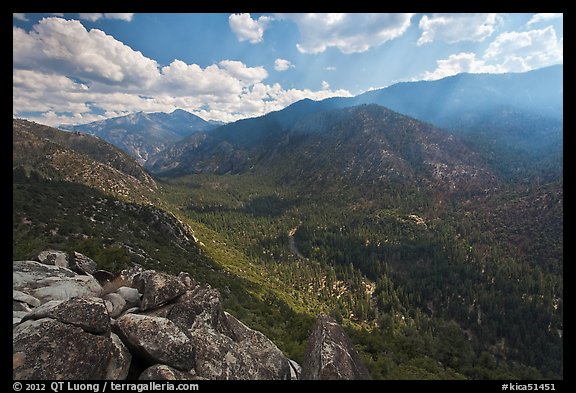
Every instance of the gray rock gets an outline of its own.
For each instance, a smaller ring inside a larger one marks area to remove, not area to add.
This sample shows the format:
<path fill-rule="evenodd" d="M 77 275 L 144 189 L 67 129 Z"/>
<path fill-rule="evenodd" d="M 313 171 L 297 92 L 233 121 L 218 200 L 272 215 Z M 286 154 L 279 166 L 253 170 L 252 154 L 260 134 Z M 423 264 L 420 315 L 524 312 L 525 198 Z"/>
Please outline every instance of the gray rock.
<path fill-rule="evenodd" d="M 225 313 L 229 326 L 233 332 L 240 350 L 250 354 L 252 358 L 257 360 L 258 364 L 257 371 L 255 379 L 282 379 L 280 380 L 290 379 L 290 365 L 289 360 L 275 344 L 263 334 L 246 326 L 232 315 Z"/>
<path fill-rule="evenodd" d="M 252 343 L 247 340 L 244 344 L 236 342 L 226 335 L 221 334 L 210 328 L 203 326 L 195 330 L 190 330 L 191 338 L 196 348 L 196 374 L 200 377 L 212 380 L 279 380 L 288 378 L 289 366 L 286 358 L 277 362 L 271 357 L 266 355 L 266 351 L 258 347 L 251 347 Z"/>
<path fill-rule="evenodd" d="M 180 328 L 171 321 L 165 318 L 156 317 L 134 314 L 128 314 L 117 319 L 114 325 L 114 332 L 118 335 L 131 351 L 133 356 L 137 355 L 150 364 L 161 363 L 169 365 L 177 369 L 188 371 L 195 367 L 195 350 L 190 339 L 184 334 Z"/>
<path fill-rule="evenodd" d="M 48 265 L 53 265 L 61 267 L 68 268 L 69 266 L 69 261 L 68 256 L 65 252 L 61 251 L 53 250 L 47 250 L 39 253 L 35 259 L 41 263 Z"/>
<path fill-rule="evenodd" d="M 184 329 L 189 329 L 194 330 L 203 326 L 208 327 L 233 339 L 236 340 L 235 332 L 228 326 L 228 321 L 222 307 L 221 300 L 219 292 L 205 283 L 204 285 L 199 285 L 188 291 L 177 299 L 173 308 L 168 316 L 169 319 Z"/>
<path fill-rule="evenodd" d="M 145 311 L 141 311 L 137 312 L 138 314 L 157 317 L 167 318 L 171 311 L 173 309 L 175 305 L 173 303 L 169 303 L 162 306 Z M 187 333 L 186 329 L 184 329 L 180 326 L 183 332 Z"/>
<path fill-rule="evenodd" d="M 43 286 L 40 282 L 45 279 L 51 277 L 67 278 L 75 277 L 76 273 L 68 269 L 56 266 L 46 265 L 36 261 L 13 261 L 13 289 L 19 290 L 28 294 L 30 289 L 34 289 Z"/>
<path fill-rule="evenodd" d="M 141 266 L 137 265 L 124 269 L 119 273 L 118 278 L 119 278 L 124 281 L 132 283 L 131 282 L 133 281 L 134 277 L 145 271 Z"/>
<path fill-rule="evenodd" d="M 111 338 L 90 334 L 76 326 L 62 323 L 53 319 L 46 318 L 38 320 L 30 320 L 22 323 L 13 328 L 13 380 L 73 380 L 91 380 L 104 378 L 106 369 L 111 355 Z"/>
<path fill-rule="evenodd" d="M 115 318 L 121 315 L 126 307 L 126 302 L 123 297 L 116 293 L 110 293 L 103 296 L 102 298 L 104 301 L 110 317 Z"/>
<path fill-rule="evenodd" d="M 138 314 L 140 312 L 140 308 L 138 307 L 134 307 L 124 310 L 120 316 L 121 317 L 125 315 L 132 314 Z"/>
<path fill-rule="evenodd" d="M 136 307 L 140 305 L 141 298 L 141 294 L 139 293 L 137 289 L 129 287 L 123 286 L 114 291 L 118 294 L 125 300 L 127 308 Z"/>
<path fill-rule="evenodd" d="M 132 357 L 129 351 L 116 334 L 112 333 L 110 336 L 112 345 L 111 348 L 111 357 L 106 369 L 104 379 L 109 380 L 124 380 L 128 375 Z"/>
<path fill-rule="evenodd" d="M 23 320 L 35 320 L 50 317 L 53 315 L 51 311 L 64 301 L 58 300 L 53 300 L 48 302 L 47 302 L 27 313 L 23 318 Z"/>
<path fill-rule="evenodd" d="M 22 302 L 13 300 L 13 311 L 31 312 L 31 309 L 27 303 Z"/>
<path fill-rule="evenodd" d="M 27 313 L 28 312 L 22 311 L 13 311 L 13 325 L 19 324 Z"/>
<path fill-rule="evenodd" d="M 186 292 L 186 287 L 177 277 L 163 273 L 160 273 L 153 270 L 147 270 L 134 277 L 133 282 L 133 287 L 137 288 L 139 292 L 143 294 L 140 306 L 141 310 L 145 311 L 162 305 L 172 300 L 185 292 Z"/>
<path fill-rule="evenodd" d="M 258 373 L 252 368 L 258 363 L 258 359 L 252 359 L 249 354 L 241 352 L 237 343 L 229 337 L 219 333 L 212 329 L 202 325 L 199 329 L 190 330 L 191 339 L 196 349 L 196 365 L 195 369 L 197 374 L 202 377 L 211 380 L 243 380 L 258 379 L 254 376 Z"/>
<path fill-rule="evenodd" d="M 290 380 L 299 380 L 301 375 L 302 367 L 295 361 L 291 359 L 289 359 L 290 373 Z"/>
<path fill-rule="evenodd" d="M 37 298 L 43 303 L 52 300 L 68 300 L 77 297 L 96 297 L 100 295 L 102 288 L 98 282 L 91 276 L 77 276 L 64 278 L 56 277 L 49 277 L 37 282 L 37 288 L 29 291 L 31 295 Z"/>
<path fill-rule="evenodd" d="M 190 275 L 189 273 L 185 272 L 180 272 L 178 276 L 178 277 L 186 287 L 187 289 L 191 289 L 197 286 L 198 284 Z"/>
<path fill-rule="evenodd" d="M 139 376 L 139 380 L 193 380 L 198 379 L 193 374 L 186 372 L 180 371 L 169 366 L 157 364 L 152 366 L 148 368 Z"/>
<path fill-rule="evenodd" d="M 57 304 L 53 303 L 47 307 L 41 306 L 25 316 L 26 320 L 42 318 L 52 318 L 64 323 L 75 325 L 87 332 L 98 334 L 106 333 L 110 333 L 110 319 L 105 305 L 102 299 L 93 297 L 87 298 L 74 298 Z"/>
<path fill-rule="evenodd" d="M 13 300 L 26 303 L 27 304 L 32 307 L 38 307 L 41 303 L 38 299 L 30 295 L 23 292 L 17 290 L 13 290 Z"/>
<path fill-rule="evenodd" d="M 70 256 L 69 261 L 69 268 L 73 271 L 77 272 L 79 274 L 91 274 L 95 272 L 97 268 L 97 263 L 90 258 L 82 254 L 77 252 L 73 252 Z"/>
<path fill-rule="evenodd" d="M 308 340 L 308 345 L 304 357 L 300 379 L 305 380 L 347 380 L 370 379 L 369 373 L 353 345 L 341 326 L 331 317 L 322 314 L 318 319 L 316 324 Z"/>

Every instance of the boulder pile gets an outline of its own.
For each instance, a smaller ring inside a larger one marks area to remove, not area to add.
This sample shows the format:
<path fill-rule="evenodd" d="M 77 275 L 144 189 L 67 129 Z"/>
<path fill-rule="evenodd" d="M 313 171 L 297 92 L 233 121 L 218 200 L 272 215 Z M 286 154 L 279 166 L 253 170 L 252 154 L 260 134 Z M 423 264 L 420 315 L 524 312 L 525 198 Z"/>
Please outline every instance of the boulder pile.
<path fill-rule="evenodd" d="M 294 361 L 287 358 L 273 342 L 260 332 L 251 329 L 223 310 L 220 293 L 206 284 L 198 283 L 186 273 L 175 276 L 135 266 L 116 274 L 97 270 L 95 262 L 82 254 L 48 250 L 41 253 L 33 260 L 13 261 L 13 379 L 116 379 L 179 379 L 267 379 L 274 380 L 305 379 L 370 378 L 340 326 L 321 317 L 309 342 L 308 359 L 302 368 Z M 322 350 L 327 344 L 336 350 Z M 330 353 L 337 357 L 326 360 Z M 342 359 L 344 370 L 338 369 Z M 333 343 L 343 339 L 343 345 Z"/>

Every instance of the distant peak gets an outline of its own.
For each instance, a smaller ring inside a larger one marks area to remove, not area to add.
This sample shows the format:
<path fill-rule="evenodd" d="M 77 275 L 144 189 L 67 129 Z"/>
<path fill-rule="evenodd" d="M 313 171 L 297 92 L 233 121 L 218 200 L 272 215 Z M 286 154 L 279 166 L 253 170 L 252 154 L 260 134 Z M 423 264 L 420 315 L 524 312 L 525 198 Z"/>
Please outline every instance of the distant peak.
<path fill-rule="evenodd" d="M 191 113 L 182 109 L 178 108 L 179 109 L 175 109 L 172 113 L 171 111 L 171 114 L 191 114 Z"/>

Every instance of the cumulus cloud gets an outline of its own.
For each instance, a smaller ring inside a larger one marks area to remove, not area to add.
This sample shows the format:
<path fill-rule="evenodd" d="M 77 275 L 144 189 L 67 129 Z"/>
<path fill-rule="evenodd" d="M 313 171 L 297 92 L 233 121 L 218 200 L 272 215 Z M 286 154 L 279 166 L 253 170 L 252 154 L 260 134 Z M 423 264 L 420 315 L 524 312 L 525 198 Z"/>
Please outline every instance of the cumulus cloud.
<path fill-rule="evenodd" d="M 429 80 L 441 78 L 463 72 L 482 73 L 523 72 L 563 62 L 563 39 L 558 40 L 554 27 L 550 26 L 544 29 L 521 32 L 506 32 L 501 34 L 492 41 L 479 59 L 475 53 L 466 52 L 450 55 L 447 59 L 437 60 L 437 68 L 433 71 L 424 73 L 421 78 Z"/>
<path fill-rule="evenodd" d="M 93 22 L 103 18 L 108 19 L 116 19 L 130 22 L 133 19 L 134 13 L 79 13 L 79 18 L 85 20 Z"/>
<path fill-rule="evenodd" d="M 488 60 L 502 64 L 504 71 L 525 71 L 533 69 L 561 63 L 563 62 L 563 40 L 558 40 L 555 29 L 551 26 L 541 29 L 522 32 L 507 32 L 500 35 L 488 46 L 483 57 Z"/>
<path fill-rule="evenodd" d="M 435 80 L 465 72 L 470 73 L 492 73 L 505 72 L 503 71 L 499 71 L 499 67 L 492 65 L 487 65 L 484 60 L 476 58 L 476 54 L 471 52 L 463 52 L 456 54 L 450 55 L 447 59 L 437 60 L 437 69 L 431 72 L 427 71 L 418 79 L 431 80 Z"/>
<path fill-rule="evenodd" d="M 498 14 L 492 13 L 468 13 L 464 14 L 434 14 L 430 17 L 426 15 L 421 18 L 419 24 L 422 34 L 418 40 L 416 45 L 421 45 L 440 40 L 452 43 L 463 41 L 482 41 L 486 38 L 494 33 L 496 26 L 499 21 Z"/>
<path fill-rule="evenodd" d="M 13 18 L 22 21 L 29 21 L 25 13 L 13 13 Z"/>
<path fill-rule="evenodd" d="M 262 16 L 256 20 L 251 17 L 249 13 L 243 13 L 241 14 L 231 14 L 229 17 L 229 25 L 231 29 L 237 37 L 239 41 L 248 41 L 253 44 L 258 43 L 263 41 L 263 34 L 268 25 L 273 19 L 267 16 Z"/>
<path fill-rule="evenodd" d="M 80 78 L 96 81 L 107 84 L 119 84 L 148 85 L 154 81 L 158 75 L 156 62 L 146 57 L 98 29 L 87 31 L 78 20 L 66 20 L 54 17 L 43 19 L 33 27 L 33 31 L 27 32 L 17 27 L 13 27 L 13 65 L 19 68 L 51 71 L 57 69 L 64 74 L 73 74 Z"/>
<path fill-rule="evenodd" d="M 327 81 L 323 80 L 322 83 L 322 90 L 328 90 L 330 89 L 330 85 Z"/>
<path fill-rule="evenodd" d="M 240 61 L 224 60 L 218 63 L 220 67 L 226 71 L 230 75 L 235 78 L 239 80 L 245 85 L 251 85 L 259 82 L 268 77 L 268 73 L 262 66 L 254 67 L 248 67 Z"/>
<path fill-rule="evenodd" d="M 334 96 L 351 96 L 350 92 L 343 90 L 333 90 L 326 86 L 320 91 L 293 89 L 286 90 L 278 83 L 271 85 L 263 83 L 269 74 L 263 66 L 249 66 L 239 61 L 226 59 L 203 68 L 196 64 L 189 64 L 177 59 L 162 67 L 153 60 L 132 49 L 121 42 L 97 29 L 87 30 L 78 21 L 55 18 L 44 18 L 29 31 L 13 27 L 13 114 L 51 125 L 83 123 L 140 111 L 149 112 L 169 112 L 180 107 L 208 120 L 233 121 L 247 117 L 259 116 L 284 107 L 303 98 L 318 100 Z"/>
<path fill-rule="evenodd" d="M 564 14 L 560 13 L 540 13 L 533 15 L 529 21 L 527 23 L 528 26 L 531 26 L 533 24 L 551 20 L 553 19 L 562 18 Z"/>
<path fill-rule="evenodd" d="M 277 71 L 282 72 L 295 67 L 291 62 L 285 59 L 279 58 L 277 58 L 274 63 L 274 69 Z"/>
<path fill-rule="evenodd" d="M 298 26 L 302 41 L 297 44 L 298 50 L 302 53 L 308 53 L 315 54 L 323 52 L 330 47 L 334 47 L 347 54 L 363 52 L 400 36 L 408 29 L 413 14 L 371 14 L 310 13 L 306 14 L 278 14 L 279 18 L 293 20 Z"/>

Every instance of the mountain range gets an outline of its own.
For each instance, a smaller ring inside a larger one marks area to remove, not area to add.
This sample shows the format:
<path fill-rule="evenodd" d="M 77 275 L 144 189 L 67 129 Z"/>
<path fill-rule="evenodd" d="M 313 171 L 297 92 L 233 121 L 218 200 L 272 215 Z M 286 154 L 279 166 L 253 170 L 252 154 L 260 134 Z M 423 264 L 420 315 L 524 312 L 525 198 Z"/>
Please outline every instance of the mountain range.
<path fill-rule="evenodd" d="M 222 124 L 218 122 L 209 122 L 184 110 L 178 109 L 170 113 L 149 113 L 139 112 L 132 114 L 79 125 L 60 125 L 60 129 L 72 131 L 77 131 L 94 135 L 120 148 L 129 154 L 142 164 L 152 155 L 166 148 L 169 144 L 180 140 L 197 132 L 208 131 Z"/>
<path fill-rule="evenodd" d="M 144 168 L 116 147 L 83 132 L 65 132 L 18 119 L 13 120 L 14 259 L 22 259 L 49 248 L 89 253 L 101 268 L 121 269 L 134 264 L 175 273 L 185 271 L 221 290 L 224 306 L 250 327 L 262 331 L 292 359 L 302 360 L 307 333 L 317 314 L 326 312 L 344 325 L 374 379 L 554 379 L 563 377 L 563 165 L 562 66 L 518 74 L 492 75 L 459 75 L 436 81 L 402 83 L 354 97 L 299 101 L 279 111 L 179 137 L 145 158 Z M 121 121 L 148 124 L 161 135 L 161 121 L 142 120 L 164 118 L 161 114 L 139 114 Z M 140 129 L 125 127 L 135 134 Z"/>
<path fill-rule="evenodd" d="M 155 174 L 214 172 L 221 173 L 242 171 L 255 166 L 265 157 L 270 162 L 270 153 L 285 145 L 290 136 L 314 133 L 322 134 L 340 118 L 336 110 L 363 104 L 377 104 L 402 114 L 434 125 L 462 138 L 462 142 L 478 150 L 487 164 L 495 171 L 504 176 L 514 176 L 531 166 L 561 166 L 563 133 L 562 101 L 563 95 L 563 66 L 555 66 L 520 74 L 462 74 L 436 81 L 401 83 L 382 89 L 368 92 L 353 98 L 332 98 L 317 102 L 307 99 L 297 102 L 282 110 L 256 118 L 242 120 L 220 127 L 209 134 L 199 133 L 170 146 L 147 160 L 146 167 Z M 330 111 L 330 115 L 312 115 Z"/>

